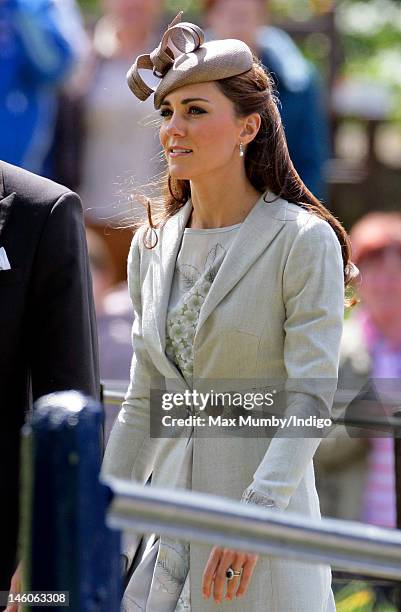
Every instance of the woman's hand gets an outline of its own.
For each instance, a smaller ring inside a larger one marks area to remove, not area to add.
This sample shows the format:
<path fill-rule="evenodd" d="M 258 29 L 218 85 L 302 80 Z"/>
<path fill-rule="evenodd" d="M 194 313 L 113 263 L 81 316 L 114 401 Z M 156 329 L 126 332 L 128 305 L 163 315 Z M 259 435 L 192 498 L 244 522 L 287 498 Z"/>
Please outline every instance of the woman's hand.
<path fill-rule="evenodd" d="M 11 579 L 10 592 L 17 595 L 21 590 L 21 583 L 22 563 L 20 562 L 15 571 Z M 16 603 L 10 603 L 5 610 L 5 612 L 18 612 L 20 606 Z"/>
<path fill-rule="evenodd" d="M 243 552 L 225 548 L 213 547 L 211 552 L 203 574 L 202 585 L 202 594 L 205 599 L 209 598 L 213 588 L 213 598 L 216 603 L 221 603 L 223 598 L 224 587 L 226 584 L 226 591 L 225 600 L 231 600 L 235 597 L 243 596 L 247 591 L 250 581 L 252 575 L 258 559 L 258 555 Z M 229 582 L 226 577 L 226 571 L 231 568 L 235 571 L 242 570 L 241 576 L 234 576 Z"/>

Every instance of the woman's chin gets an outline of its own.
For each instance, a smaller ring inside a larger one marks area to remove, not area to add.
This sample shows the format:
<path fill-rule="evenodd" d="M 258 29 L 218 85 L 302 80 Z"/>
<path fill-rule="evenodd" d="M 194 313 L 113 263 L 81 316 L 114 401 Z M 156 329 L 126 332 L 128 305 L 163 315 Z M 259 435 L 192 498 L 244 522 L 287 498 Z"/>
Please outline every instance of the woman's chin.
<path fill-rule="evenodd" d="M 176 180 L 191 180 L 192 177 L 190 173 L 183 171 L 183 169 L 175 168 L 171 168 L 170 166 L 169 171 L 170 177 Z"/>

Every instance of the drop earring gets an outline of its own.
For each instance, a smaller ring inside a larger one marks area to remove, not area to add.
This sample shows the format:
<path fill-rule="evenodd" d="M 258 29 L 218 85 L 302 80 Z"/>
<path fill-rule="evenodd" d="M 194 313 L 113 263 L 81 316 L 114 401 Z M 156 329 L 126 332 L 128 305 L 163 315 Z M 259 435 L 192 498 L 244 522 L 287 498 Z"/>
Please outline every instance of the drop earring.
<path fill-rule="evenodd" d="M 242 142 L 240 142 L 239 145 L 239 155 L 240 157 L 244 157 L 245 153 L 244 146 Z"/>

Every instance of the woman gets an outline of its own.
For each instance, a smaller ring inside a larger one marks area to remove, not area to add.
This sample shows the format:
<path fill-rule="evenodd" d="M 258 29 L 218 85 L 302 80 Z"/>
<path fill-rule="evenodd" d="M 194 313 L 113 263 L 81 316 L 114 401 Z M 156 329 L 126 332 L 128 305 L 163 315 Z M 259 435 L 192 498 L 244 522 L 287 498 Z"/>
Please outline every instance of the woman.
<path fill-rule="evenodd" d="M 319 442 L 318 438 L 282 437 L 249 439 L 236 435 L 219 439 L 194 435 L 194 429 L 175 430 L 175 436 L 155 438 L 150 435 L 150 388 L 182 391 L 213 383 L 227 390 L 256 381 L 286 380 L 288 410 L 297 414 L 311 413 L 320 405 L 329 410 L 335 388 L 343 313 L 344 279 L 348 282 L 349 246 L 344 230 L 303 185 L 290 161 L 270 80 L 245 43 L 231 39 L 203 44 L 203 32 L 192 24 L 178 24 L 179 18 L 170 25 L 157 49 L 149 56 L 139 57 L 127 76 L 133 93 L 144 100 L 153 92 L 138 71 L 151 67 L 160 79 L 153 101 L 161 116 L 160 138 L 169 166 L 163 210 L 156 220 L 149 205 L 147 224 L 136 232 L 129 255 L 129 283 L 136 316 L 133 331 L 134 353 L 129 390 L 109 440 L 103 470 L 105 474 L 146 482 L 152 473 L 152 485 L 189 488 L 275 509 L 320 518 L 311 459 Z M 253 555 L 196 544 L 189 545 L 162 537 L 149 544 L 134 571 L 124 597 L 125 610 L 217 610 L 229 608 L 234 611 L 334 611 L 329 567 Z M 318 379 L 325 379 L 325 390 L 319 390 Z M 231 579 L 225 575 L 230 568 L 237 574 Z M 192 414 L 201 414 L 193 405 Z"/>

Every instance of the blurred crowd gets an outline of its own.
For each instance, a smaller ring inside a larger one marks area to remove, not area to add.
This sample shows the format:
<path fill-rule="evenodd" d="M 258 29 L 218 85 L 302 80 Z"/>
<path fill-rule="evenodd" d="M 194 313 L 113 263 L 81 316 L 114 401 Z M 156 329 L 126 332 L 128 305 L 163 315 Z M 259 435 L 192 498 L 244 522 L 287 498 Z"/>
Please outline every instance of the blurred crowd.
<path fill-rule="evenodd" d="M 0 0 L 0 119 L 1 123 L 0 158 L 66 185 L 79 193 L 83 201 L 99 331 L 101 377 L 105 381 L 128 381 L 131 350 L 130 330 L 133 315 L 126 287 L 126 261 L 132 234 L 129 225 L 136 216 L 143 213 L 140 196 L 152 187 L 163 169 L 152 102 L 140 103 L 129 91 L 124 77 L 135 57 L 156 47 L 171 16 L 166 17 L 163 0 L 99 0 L 101 16 L 96 23 L 85 24 L 75 0 Z M 271 24 L 266 0 L 202 0 L 202 21 L 208 38 L 238 38 L 244 40 L 271 72 L 275 80 L 279 105 L 293 162 L 302 179 L 314 194 L 328 201 L 323 169 L 331 155 L 327 95 L 319 74 L 305 58 L 287 33 Z M 360 302 L 345 322 L 340 379 L 340 386 L 350 384 L 361 387 L 371 379 L 399 379 L 401 375 L 401 214 L 376 211 L 359 220 L 351 231 L 354 259 L 361 272 L 356 289 Z M 378 436 L 370 438 L 333 438 L 324 442 L 316 456 L 316 469 L 323 514 L 391 527 L 396 526 L 393 441 L 391 437 Z M 118 407 L 108 406 L 106 433 L 110 428 Z"/>

